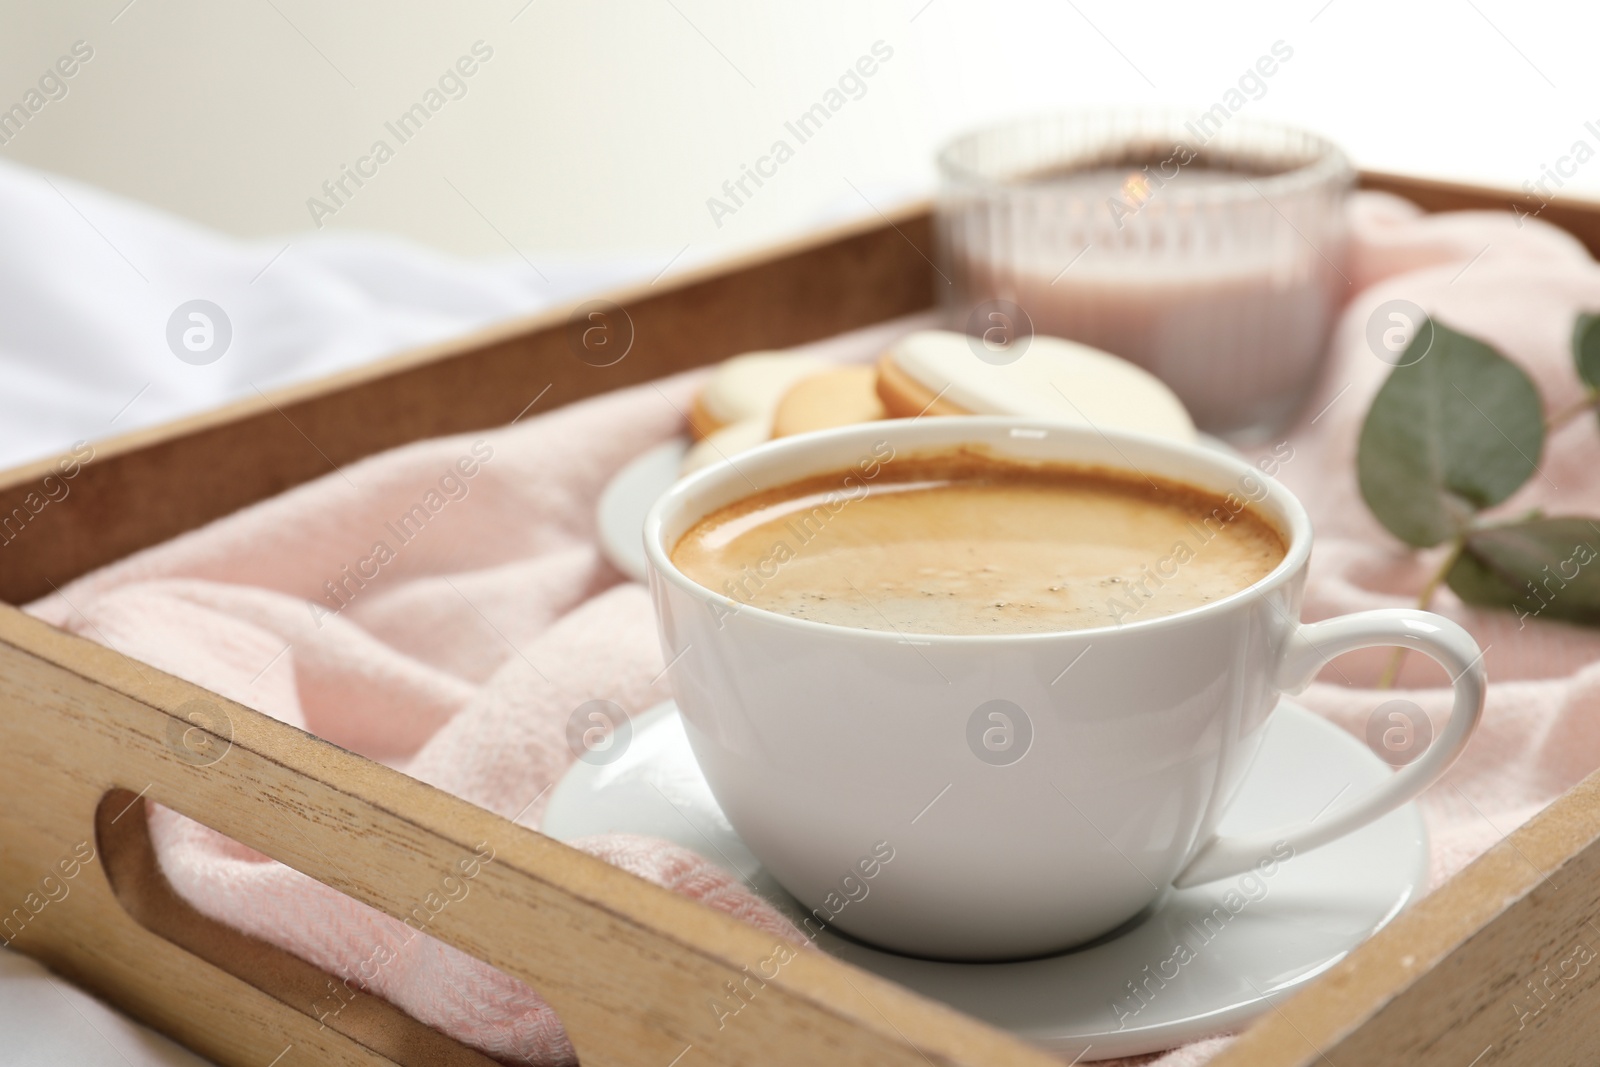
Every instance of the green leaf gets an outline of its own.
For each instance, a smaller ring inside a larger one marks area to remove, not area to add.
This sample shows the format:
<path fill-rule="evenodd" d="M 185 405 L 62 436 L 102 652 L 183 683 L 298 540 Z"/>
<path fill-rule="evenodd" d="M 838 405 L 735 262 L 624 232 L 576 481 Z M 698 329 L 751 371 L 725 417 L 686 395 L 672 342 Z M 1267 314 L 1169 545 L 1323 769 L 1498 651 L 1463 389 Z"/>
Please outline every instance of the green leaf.
<path fill-rule="evenodd" d="M 1513 608 L 1520 618 L 1537 617 L 1597 625 L 1600 621 L 1600 523 L 1582 518 L 1566 517 L 1540 519 L 1485 528 L 1469 533 L 1460 556 L 1445 577 L 1451 589 L 1469 603 Z"/>
<path fill-rule="evenodd" d="M 1580 313 L 1576 319 L 1573 332 L 1572 347 L 1577 373 L 1581 380 L 1591 389 L 1600 388 L 1600 314 Z"/>
<path fill-rule="evenodd" d="M 1374 399 L 1361 432 L 1357 461 L 1360 490 L 1374 516 L 1401 540 L 1418 547 L 1434 546 L 1459 534 L 1477 511 L 1500 503 L 1518 489 L 1535 470 L 1544 440 L 1543 408 L 1537 391 L 1527 374 L 1488 345 L 1433 321 L 1430 328 L 1419 328 L 1411 345 Z"/>

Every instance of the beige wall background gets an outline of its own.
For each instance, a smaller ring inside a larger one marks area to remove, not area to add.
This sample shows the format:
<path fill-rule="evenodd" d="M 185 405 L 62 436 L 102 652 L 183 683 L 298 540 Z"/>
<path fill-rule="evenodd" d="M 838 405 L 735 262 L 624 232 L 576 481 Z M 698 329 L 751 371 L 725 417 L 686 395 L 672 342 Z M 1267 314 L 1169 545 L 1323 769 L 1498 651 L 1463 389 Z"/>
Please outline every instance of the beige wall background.
<path fill-rule="evenodd" d="M 1147 101 L 1209 107 L 1277 39 L 1295 53 L 1248 112 L 1302 122 L 1340 139 L 1361 165 L 1520 186 L 1585 142 L 1600 150 L 1600 69 L 1585 56 L 1600 21 L 1595 5 L 1547 4 L 1535 10 L 1503 0 L 1398 3 L 1339 0 L 1213 4 L 940 0 L 749 5 L 723 0 L 463 0 L 456 2 L 265 0 L 9 0 L 0 35 L 0 109 L 18 102 L 77 40 L 95 54 L 0 152 L 3 158 L 82 179 L 237 235 L 258 236 L 310 229 L 307 201 L 383 136 L 396 152 L 324 225 L 387 231 L 460 254 L 545 256 L 696 261 L 777 239 L 830 217 L 864 215 L 932 188 L 931 152 L 952 132 L 1003 115 L 1064 104 Z M 719 227 L 705 204 L 879 40 L 894 51 L 865 87 Z M 494 55 L 403 145 L 384 129 L 480 40 Z M 1600 196 L 1600 161 L 1568 162 L 1563 192 Z"/>

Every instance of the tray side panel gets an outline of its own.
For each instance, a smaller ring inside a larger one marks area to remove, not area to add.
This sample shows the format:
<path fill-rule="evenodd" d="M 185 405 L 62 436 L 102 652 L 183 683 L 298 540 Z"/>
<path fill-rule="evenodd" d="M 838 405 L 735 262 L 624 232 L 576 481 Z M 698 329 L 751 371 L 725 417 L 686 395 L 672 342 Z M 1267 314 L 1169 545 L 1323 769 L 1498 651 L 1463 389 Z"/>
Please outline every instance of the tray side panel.
<path fill-rule="evenodd" d="M 67 895 L 40 888 L 83 843 L 95 841 L 96 812 L 111 789 L 174 808 L 376 909 L 403 920 L 440 893 L 447 877 L 463 878 L 461 861 L 481 857 L 468 893 L 434 912 L 426 932 L 536 988 L 558 1012 L 585 1067 L 666 1067 L 692 1047 L 696 1064 L 834 1064 L 841 1067 L 1049 1066 L 1056 1061 L 1010 1037 L 799 944 L 782 953 L 772 936 L 493 814 L 259 714 L 0 605 L 0 901 L 29 910 L 13 946 L 221 1064 L 260 1067 L 293 1046 L 279 1067 L 305 1063 L 365 1064 L 391 1061 L 354 1039 L 319 1027 L 308 1006 L 284 1001 L 189 952 L 136 923 L 114 896 L 101 863 L 81 859 Z M 192 744 L 196 701 L 208 704 L 204 746 Z M 741 1011 L 729 1018 L 729 990 L 743 990 Z M 32 912 L 31 899 L 59 898 Z"/>
<path fill-rule="evenodd" d="M 1326 975 L 1261 1020 L 1211 1064 L 1216 1067 L 1588 1067 L 1600 1061 L 1600 772 L 1596 772 L 1351 954 Z"/>
<path fill-rule="evenodd" d="M 306 961 L 200 913 L 172 889 L 160 867 L 148 824 L 146 802 L 128 789 L 107 792 L 96 812 L 97 858 L 117 900 L 140 926 L 289 1006 L 316 1017 L 320 1025 L 336 1031 L 403 1067 L 496 1067 L 493 1060 L 414 1019 L 400 1008 L 362 990 L 359 966 L 340 981 Z M 405 947 L 380 938 L 368 950 L 369 975 L 397 958 Z"/>

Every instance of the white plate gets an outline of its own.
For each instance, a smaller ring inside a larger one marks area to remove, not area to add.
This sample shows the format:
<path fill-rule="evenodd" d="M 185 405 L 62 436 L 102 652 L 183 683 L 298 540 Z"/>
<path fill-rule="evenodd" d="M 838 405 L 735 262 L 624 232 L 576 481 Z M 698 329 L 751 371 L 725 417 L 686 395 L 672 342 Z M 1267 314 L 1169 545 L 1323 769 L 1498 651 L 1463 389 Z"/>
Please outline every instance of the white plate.
<path fill-rule="evenodd" d="M 644 521 L 654 502 L 678 480 L 681 463 L 691 444 L 686 436 L 662 444 L 642 454 L 618 471 L 602 492 L 597 505 L 597 530 L 600 546 L 608 561 L 629 578 L 642 583 L 646 581 L 645 558 L 642 536 Z M 1202 434 L 1198 443 L 1236 455 L 1237 451 L 1219 439 Z"/>
<path fill-rule="evenodd" d="M 643 583 L 646 579 L 643 533 L 645 518 L 655 502 L 678 478 L 683 458 L 691 445 L 688 437 L 679 437 L 668 441 L 642 454 L 620 469 L 603 490 L 597 504 L 597 534 L 602 552 L 617 569 L 633 580 Z"/>
<path fill-rule="evenodd" d="M 1296 991 L 1394 918 L 1426 885 L 1428 851 L 1424 826 L 1415 805 L 1407 805 L 1344 839 L 1286 861 L 1257 889 L 1226 899 L 1240 878 L 1168 893 L 1141 921 L 1093 946 L 1050 958 L 1001 964 L 962 964 L 908 958 L 871 948 L 825 931 L 816 941 L 823 950 L 1066 1056 L 1092 1060 L 1152 1052 L 1238 1028 L 1270 1007 L 1269 1000 Z M 744 877 L 754 889 L 797 922 L 804 909 L 768 876 L 730 827 L 699 772 L 675 707 L 670 701 L 634 719 L 628 748 L 607 765 L 574 764 L 552 793 L 541 830 L 561 840 L 608 832 L 638 833 L 671 840 Z M 1228 833 L 1250 833 L 1317 817 L 1335 798 L 1381 781 L 1393 772 L 1356 739 L 1307 710 L 1285 701 L 1270 721 L 1262 750 L 1221 829 Z M 1187 961 L 1175 951 L 1181 943 L 1190 950 Z"/>

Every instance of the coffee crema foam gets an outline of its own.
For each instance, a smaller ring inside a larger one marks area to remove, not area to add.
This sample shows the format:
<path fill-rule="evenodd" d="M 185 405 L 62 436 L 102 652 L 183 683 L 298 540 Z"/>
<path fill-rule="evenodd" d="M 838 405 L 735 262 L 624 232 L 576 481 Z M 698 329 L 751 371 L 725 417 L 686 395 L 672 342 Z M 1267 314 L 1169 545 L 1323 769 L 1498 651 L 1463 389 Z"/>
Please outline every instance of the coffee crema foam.
<path fill-rule="evenodd" d="M 1286 555 L 1285 539 L 1240 493 L 1216 494 L 1170 480 L 1082 466 L 1021 463 L 965 448 L 876 462 L 865 468 L 809 478 L 739 500 L 704 517 L 683 535 L 671 551 L 672 562 L 692 580 L 741 604 L 822 623 L 911 634 L 993 634 L 1062 631 L 1115 625 L 1189 610 L 1244 589 L 1269 574 Z"/>

